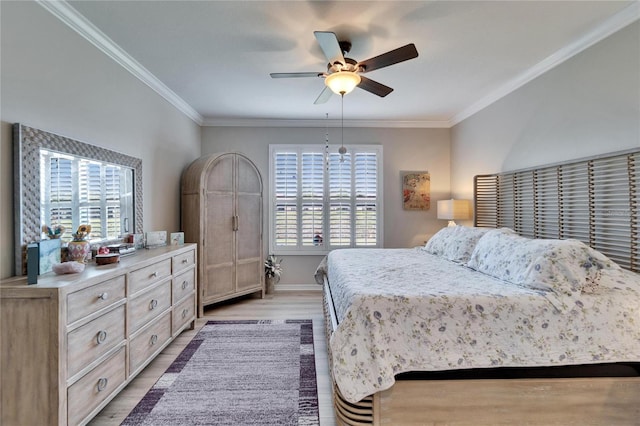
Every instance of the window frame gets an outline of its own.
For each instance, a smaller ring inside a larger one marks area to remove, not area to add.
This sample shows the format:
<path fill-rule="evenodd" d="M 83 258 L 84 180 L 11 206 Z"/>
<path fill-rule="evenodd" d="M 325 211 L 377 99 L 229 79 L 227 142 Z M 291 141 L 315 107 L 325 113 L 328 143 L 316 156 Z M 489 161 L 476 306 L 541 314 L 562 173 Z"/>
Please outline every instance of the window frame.
<path fill-rule="evenodd" d="M 302 153 L 323 153 L 323 160 L 326 165 L 326 144 L 269 144 L 269 213 L 268 217 L 269 231 L 269 252 L 278 255 L 327 255 L 331 250 L 343 248 L 383 248 L 384 223 L 383 206 L 383 145 L 365 144 L 359 144 L 345 145 L 349 154 L 364 153 L 376 153 L 376 198 L 374 202 L 376 206 L 376 245 L 355 245 L 356 230 L 355 225 L 356 205 L 358 201 L 355 192 L 354 163 L 351 170 L 351 193 L 349 200 L 351 207 L 351 224 L 350 231 L 352 238 L 350 245 L 329 245 L 329 219 L 331 200 L 329 194 L 329 178 L 327 170 L 323 167 L 323 197 L 321 202 L 323 206 L 323 244 L 319 246 L 302 246 L 302 201 L 315 202 L 301 196 L 302 179 L 298 179 L 295 201 L 296 205 L 297 229 L 296 233 L 298 241 L 296 246 L 276 246 L 275 232 L 276 228 L 276 216 L 275 212 L 276 204 L 276 154 L 284 152 L 296 152 L 299 173 L 302 161 Z M 335 155 L 341 145 L 330 144 L 327 152 L 331 155 Z M 360 204 L 364 201 L 360 199 Z"/>

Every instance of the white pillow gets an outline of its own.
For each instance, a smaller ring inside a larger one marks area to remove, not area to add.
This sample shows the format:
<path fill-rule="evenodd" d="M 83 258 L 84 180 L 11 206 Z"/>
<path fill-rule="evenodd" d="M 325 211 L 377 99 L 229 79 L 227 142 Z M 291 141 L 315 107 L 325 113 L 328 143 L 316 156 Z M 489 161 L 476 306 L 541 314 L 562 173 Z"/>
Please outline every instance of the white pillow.
<path fill-rule="evenodd" d="M 466 266 L 470 268 L 509 282 L 519 283 L 523 281 L 525 273 L 532 262 L 539 254 L 534 245 L 527 245 L 528 242 L 533 240 L 522 237 L 514 233 L 507 233 L 500 230 L 491 230 L 484 235 L 477 243 L 473 252 Z"/>
<path fill-rule="evenodd" d="M 459 263 L 465 263 L 469 260 L 477 242 L 484 234 L 490 230 L 489 228 L 468 227 L 462 226 L 456 226 L 454 227 L 446 227 L 436 233 L 426 244 L 423 249 L 432 254 L 443 257 L 451 261 Z"/>
<path fill-rule="evenodd" d="M 558 296 L 567 296 L 576 300 L 581 294 L 593 292 L 597 289 L 601 270 L 619 268 L 616 264 L 601 253 L 591 248 L 578 240 L 530 239 L 513 234 L 490 231 L 479 240 L 466 266 L 505 281 L 535 289 L 553 292 Z"/>

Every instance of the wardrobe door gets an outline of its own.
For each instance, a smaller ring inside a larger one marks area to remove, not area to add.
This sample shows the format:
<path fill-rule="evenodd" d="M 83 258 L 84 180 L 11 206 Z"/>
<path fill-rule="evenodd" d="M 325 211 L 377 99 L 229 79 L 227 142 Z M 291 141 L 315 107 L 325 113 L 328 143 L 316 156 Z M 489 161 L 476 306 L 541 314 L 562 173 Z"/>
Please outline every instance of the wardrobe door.
<path fill-rule="evenodd" d="M 223 155 L 212 164 L 206 175 L 204 213 L 205 217 L 204 226 L 204 242 L 203 247 L 205 263 L 199 266 L 205 269 L 202 274 L 206 276 L 206 281 L 203 285 L 203 301 L 205 305 L 213 299 L 218 299 L 222 296 L 232 294 L 236 291 L 235 278 L 234 247 L 235 243 L 233 226 L 234 218 L 234 155 Z"/>
<path fill-rule="evenodd" d="M 237 285 L 238 291 L 262 286 L 262 278 L 264 274 L 264 269 L 262 255 L 262 182 L 258 171 L 252 163 L 242 156 L 237 156 L 236 189 L 236 213 L 238 217 L 237 223 L 236 242 Z"/>

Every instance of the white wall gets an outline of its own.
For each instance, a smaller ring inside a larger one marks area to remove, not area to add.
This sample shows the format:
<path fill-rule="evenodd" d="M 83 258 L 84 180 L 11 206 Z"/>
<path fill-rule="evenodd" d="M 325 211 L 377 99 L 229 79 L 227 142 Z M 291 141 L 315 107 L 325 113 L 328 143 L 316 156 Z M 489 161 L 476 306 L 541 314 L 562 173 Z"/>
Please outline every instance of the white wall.
<path fill-rule="evenodd" d="M 371 128 L 345 128 L 344 133 L 345 144 L 379 144 L 383 146 L 384 206 L 384 245 L 389 248 L 410 247 L 423 244 L 426 238 L 444 226 L 445 222 L 436 219 L 436 200 L 450 198 L 449 129 L 393 129 Z M 268 212 L 269 164 L 269 144 L 324 144 L 326 128 L 248 128 L 226 127 L 204 127 L 202 131 L 202 155 L 220 152 L 239 152 L 245 154 L 256 164 L 262 175 L 264 183 L 264 211 Z M 431 173 L 431 209 L 427 211 L 403 211 L 400 172 L 404 170 L 425 170 Z M 317 256 L 286 256 L 283 265 L 282 284 L 314 284 L 313 274 L 321 258 Z M 268 214 L 264 216 L 264 251 L 268 254 Z M 330 142 L 339 140 L 341 129 L 329 128 Z"/>
<path fill-rule="evenodd" d="M 143 164 L 144 212 L 144 230 L 160 230 L 175 231 L 179 229 L 180 176 L 184 167 L 200 155 L 200 127 L 40 6 L 33 2 L 11 2 L 1 1 L 0 5 L 1 23 L 0 138 L 0 278 L 13 275 L 13 180 L 11 124 L 18 122 L 140 158 Z"/>
<path fill-rule="evenodd" d="M 473 193 L 473 175 L 507 171 L 640 147 L 640 24 L 636 22 L 584 51 L 473 116 L 453 127 L 451 132 L 452 192 L 457 197 L 471 197 Z"/>

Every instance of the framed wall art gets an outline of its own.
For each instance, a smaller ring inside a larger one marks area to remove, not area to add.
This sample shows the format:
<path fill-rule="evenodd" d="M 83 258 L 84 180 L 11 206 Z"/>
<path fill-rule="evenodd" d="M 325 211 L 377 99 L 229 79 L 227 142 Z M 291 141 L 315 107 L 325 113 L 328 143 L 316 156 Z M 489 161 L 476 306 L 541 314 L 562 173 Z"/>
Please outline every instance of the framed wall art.
<path fill-rule="evenodd" d="M 430 176 L 428 172 L 424 171 L 401 171 L 403 202 L 403 210 L 430 210 Z"/>

